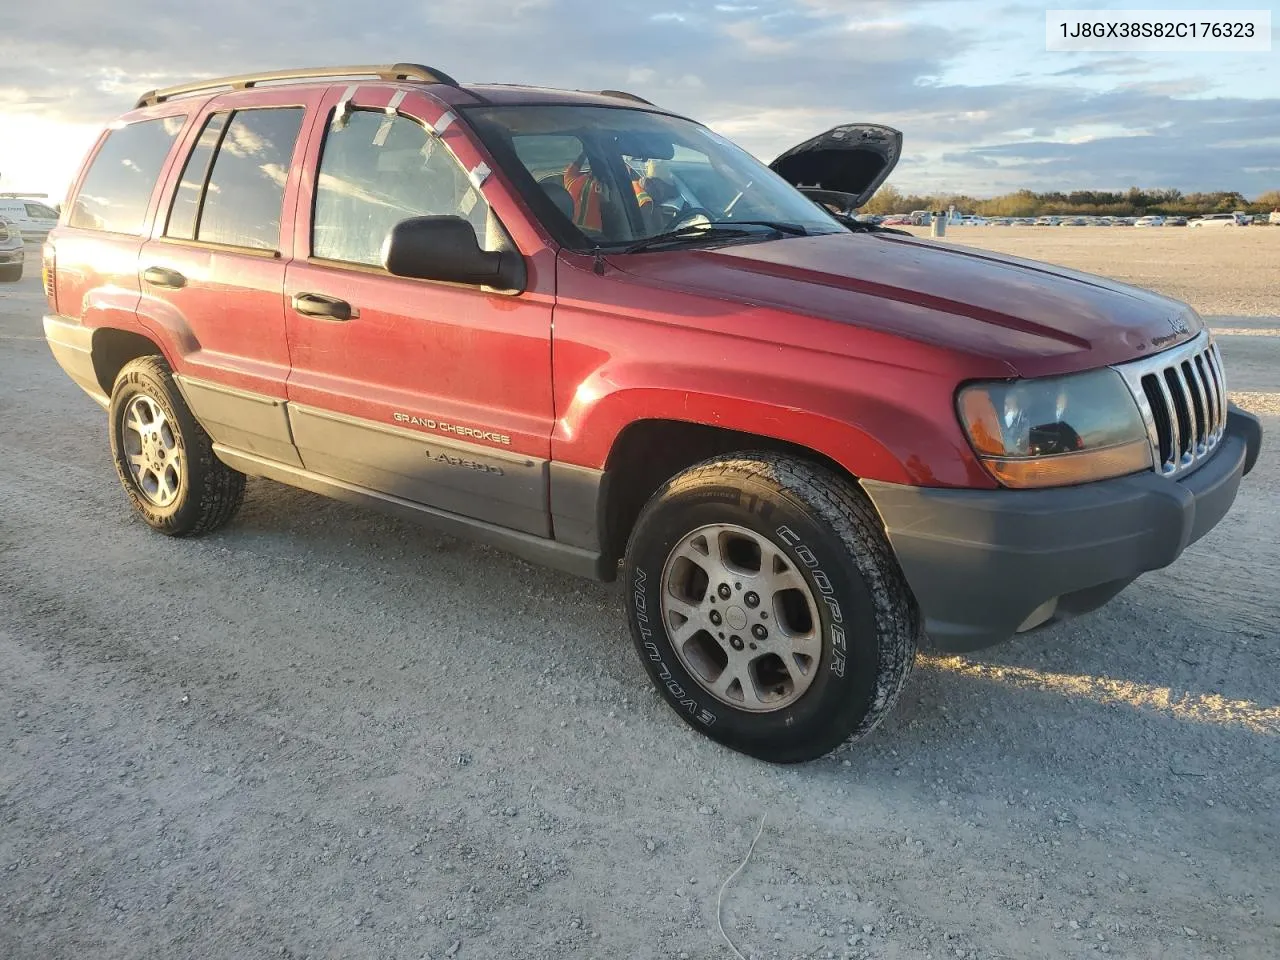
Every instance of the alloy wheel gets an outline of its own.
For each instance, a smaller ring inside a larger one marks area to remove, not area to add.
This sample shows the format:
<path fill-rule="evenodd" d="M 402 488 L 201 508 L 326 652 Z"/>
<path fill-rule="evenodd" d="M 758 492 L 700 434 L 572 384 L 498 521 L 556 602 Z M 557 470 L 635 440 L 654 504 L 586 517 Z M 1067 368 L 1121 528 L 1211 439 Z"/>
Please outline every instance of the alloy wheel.
<path fill-rule="evenodd" d="M 149 502 L 158 507 L 167 507 L 173 503 L 180 491 L 185 467 L 183 451 L 178 436 L 164 411 L 154 399 L 144 394 L 139 394 L 130 400 L 124 412 L 122 426 L 123 445 L 131 476 L 137 489 Z"/>
<path fill-rule="evenodd" d="M 821 624 L 813 592 L 800 571 L 768 538 L 735 523 L 703 526 L 686 535 L 671 551 L 662 573 L 662 615 L 671 643 L 685 669 L 711 695 L 735 708 L 750 712 L 772 712 L 793 705 L 808 689 L 816 676 L 822 657 Z"/>

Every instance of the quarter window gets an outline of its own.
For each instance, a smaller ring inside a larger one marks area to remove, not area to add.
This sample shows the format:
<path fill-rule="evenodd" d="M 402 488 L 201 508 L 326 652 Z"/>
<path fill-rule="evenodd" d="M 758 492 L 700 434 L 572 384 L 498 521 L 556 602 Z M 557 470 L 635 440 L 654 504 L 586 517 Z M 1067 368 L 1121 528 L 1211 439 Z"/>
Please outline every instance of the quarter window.
<path fill-rule="evenodd" d="M 343 126 L 329 129 L 324 146 L 317 185 L 312 234 L 312 255 L 317 258 L 373 266 L 380 265 L 382 243 L 394 225 L 408 218 L 431 215 L 456 215 L 469 220 L 482 246 L 487 246 L 490 208 L 445 144 L 411 119 L 369 111 L 352 112 Z"/>
<path fill-rule="evenodd" d="M 140 236 L 144 229 L 148 204 L 162 168 L 174 141 L 186 121 L 186 116 L 174 116 L 128 124 L 109 133 L 94 159 L 75 200 L 69 222 L 71 226 Z"/>
<path fill-rule="evenodd" d="M 233 113 L 218 147 L 195 228 L 195 239 L 204 242 L 267 250 L 279 250 L 284 189 L 305 111 L 302 107 L 246 109 Z"/>

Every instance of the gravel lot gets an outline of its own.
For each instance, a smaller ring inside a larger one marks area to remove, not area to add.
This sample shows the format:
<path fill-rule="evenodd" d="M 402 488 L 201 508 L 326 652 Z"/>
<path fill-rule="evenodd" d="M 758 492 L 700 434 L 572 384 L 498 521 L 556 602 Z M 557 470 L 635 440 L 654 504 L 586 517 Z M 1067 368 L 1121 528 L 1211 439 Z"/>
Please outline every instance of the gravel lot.
<path fill-rule="evenodd" d="M 1095 270 L 1190 299 L 1220 333 L 1234 397 L 1264 416 L 1271 443 L 1229 517 L 1171 568 L 1147 575 L 1101 612 L 968 658 L 924 657 L 895 715 L 869 740 L 844 755 L 796 768 L 773 768 L 720 749 L 682 726 L 650 690 L 626 636 L 618 588 L 585 583 L 422 529 L 258 480 L 234 524 L 205 540 L 169 541 L 130 518 L 107 454 L 105 416 L 57 369 L 41 338 L 38 263 L 21 285 L 0 287 L 0 958 L 31 958 L 729 958 L 716 930 L 716 892 L 768 817 L 753 858 L 725 895 L 724 925 L 750 957 L 1001 958 L 1274 958 L 1280 955 L 1280 531 L 1280 292 L 1280 230 L 1166 231 L 967 228 L 948 238 Z"/>

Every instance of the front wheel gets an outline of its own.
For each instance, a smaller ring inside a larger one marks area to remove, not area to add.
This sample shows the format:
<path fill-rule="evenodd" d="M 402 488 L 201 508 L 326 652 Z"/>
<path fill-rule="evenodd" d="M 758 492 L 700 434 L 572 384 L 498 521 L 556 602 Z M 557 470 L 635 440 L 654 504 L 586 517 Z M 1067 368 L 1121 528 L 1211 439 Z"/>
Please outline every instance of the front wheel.
<path fill-rule="evenodd" d="M 188 409 L 163 358 L 151 355 L 128 362 L 116 378 L 110 405 L 110 440 L 117 473 L 136 513 L 154 529 L 172 536 L 193 536 L 212 531 L 229 521 L 242 503 L 246 476 L 220 462 L 213 453 L 211 440 Z"/>
<path fill-rule="evenodd" d="M 666 701 L 694 728 L 729 747 L 767 761 L 784 763 L 810 760 L 872 731 L 894 705 L 911 671 L 921 630 L 917 608 L 869 501 L 852 483 L 819 465 L 768 453 L 751 453 L 696 465 L 667 483 L 645 506 L 629 541 L 625 564 L 631 632 L 643 663 Z"/>

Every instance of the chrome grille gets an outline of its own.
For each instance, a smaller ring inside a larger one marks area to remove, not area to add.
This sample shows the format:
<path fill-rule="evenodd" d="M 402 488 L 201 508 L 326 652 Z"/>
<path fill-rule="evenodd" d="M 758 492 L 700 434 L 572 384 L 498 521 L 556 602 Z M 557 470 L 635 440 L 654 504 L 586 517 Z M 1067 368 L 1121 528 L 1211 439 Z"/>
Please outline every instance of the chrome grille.
<path fill-rule="evenodd" d="M 1225 430 L 1227 415 L 1227 389 L 1218 348 L 1206 330 L 1190 341 L 1150 357 L 1114 367 L 1124 379 L 1136 401 L 1146 425 L 1156 471 L 1166 476 L 1176 476 L 1193 469 L 1215 450 Z"/>

